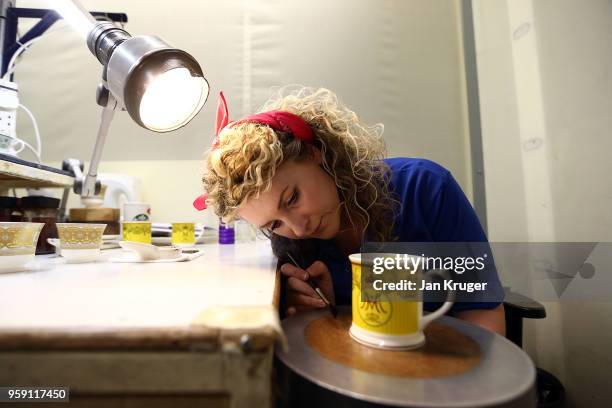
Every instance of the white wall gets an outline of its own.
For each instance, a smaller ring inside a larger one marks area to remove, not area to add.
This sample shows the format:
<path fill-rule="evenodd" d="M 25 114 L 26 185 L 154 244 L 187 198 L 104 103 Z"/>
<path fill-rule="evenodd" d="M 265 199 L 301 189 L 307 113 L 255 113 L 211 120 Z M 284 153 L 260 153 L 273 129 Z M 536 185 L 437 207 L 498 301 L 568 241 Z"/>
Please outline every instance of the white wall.
<path fill-rule="evenodd" d="M 584 2 L 576 0 L 534 1 L 535 18 L 538 23 L 538 44 L 541 51 L 542 87 L 546 105 L 546 126 L 553 141 L 550 146 L 551 194 L 556 204 L 554 214 L 555 233 L 558 241 L 612 241 L 612 190 L 610 154 L 612 147 L 612 2 L 605 0 Z M 607 406 L 612 399 L 612 391 L 609 386 L 612 373 L 612 360 L 608 357 L 612 340 L 612 305 L 609 301 L 562 302 L 560 311 L 566 373 L 566 380 L 569 385 L 568 395 L 571 406 L 582 407 Z M 546 349 L 546 344 L 539 344 L 541 355 Z M 612 291 L 608 285 L 608 293 L 612 296 Z"/>
<path fill-rule="evenodd" d="M 612 64 L 612 2 L 603 0 L 585 2 L 577 0 L 476 0 L 474 4 L 478 67 L 483 130 L 489 235 L 492 241 L 612 242 L 612 184 L 609 179 L 612 168 L 609 153 L 612 149 L 612 77 L 610 68 Z M 612 400 L 609 377 L 612 372 L 612 360 L 608 357 L 612 336 L 612 305 L 594 292 L 584 293 L 580 301 L 547 302 L 547 319 L 526 322 L 525 346 L 538 365 L 554 373 L 566 386 L 569 407 L 604 407 Z M 610 261 L 606 262 L 597 274 L 609 273 Z"/>
<path fill-rule="evenodd" d="M 422 156 L 437 161 L 449 168 L 471 197 L 471 182 L 464 105 L 465 97 L 462 52 L 457 1 L 351 0 L 324 1 L 236 0 L 220 2 L 185 0 L 173 2 L 171 8 L 164 2 L 121 1 L 113 0 L 82 0 L 89 10 L 126 12 L 130 18 L 126 29 L 135 35 L 153 33 L 193 54 L 201 64 L 211 85 L 211 98 L 196 119 L 178 132 L 160 135 L 145 131 L 132 122 L 126 113 L 116 114 L 103 157 L 102 170 L 138 174 L 143 177 L 143 187 L 161 221 L 193 215 L 183 204 L 199 192 L 200 162 L 212 138 L 213 120 L 218 91 L 225 90 L 232 119 L 250 112 L 263 103 L 271 87 L 291 83 L 328 87 L 338 93 L 343 101 L 370 123 L 383 122 L 390 155 Z M 56 163 L 69 156 L 89 160 L 101 112 L 93 101 L 102 69 L 76 34 L 67 29 L 51 34 L 34 45 L 23 57 L 16 74 L 22 102 L 32 110 L 38 119 L 43 139 L 43 160 Z M 30 141 L 32 128 L 24 114 L 19 113 L 19 135 Z M 18 0 L 18 7 L 45 7 L 48 2 L 39 0 Z"/>
<path fill-rule="evenodd" d="M 201 194 L 201 174 L 203 170 L 203 161 L 195 160 L 138 160 L 134 161 L 106 161 L 102 162 L 99 169 L 99 173 L 127 174 L 140 180 L 141 184 L 141 201 L 151 203 L 152 207 L 151 219 L 155 222 L 194 222 L 203 223 L 207 225 L 216 226 L 217 220 L 210 209 L 200 212 L 193 208 L 192 203 L 195 197 Z M 81 206 L 80 198 L 72 193 L 67 204 L 69 208 Z M 51 162 L 52 166 L 61 166 L 61 162 Z"/>

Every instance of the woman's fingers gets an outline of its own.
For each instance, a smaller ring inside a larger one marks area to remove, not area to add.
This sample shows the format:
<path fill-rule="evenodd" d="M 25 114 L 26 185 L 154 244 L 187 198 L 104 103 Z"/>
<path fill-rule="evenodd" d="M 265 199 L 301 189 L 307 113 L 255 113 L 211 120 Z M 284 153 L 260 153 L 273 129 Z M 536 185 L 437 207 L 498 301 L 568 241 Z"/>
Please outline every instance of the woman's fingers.
<path fill-rule="evenodd" d="M 333 288 L 333 283 L 330 271 L 324 263 L 320 261 L 316 261 L 307 268 L 307 273 L 310 277 L 313 282 L 320 288 L 331 303 L 335 305 L 335 298 Z"/>
<path fill-rule="evenodd" d="M 280 269 L 282 274 L 288 278 L 287 283 L 286 300 L 288 307 L 286 313 L 289 315 L 305 310 L 317 308 L 322 308 L 326 306 L 325 302 L 321 299 L 310 285 L 306 282 L 309 278 L 318 285 L 332 303 L 334 302 L 333 285 L 330 272 L 326 265 L 322 262 L 316 261 L 305 270 L 297 267 L 289 263 L 283 264 Z"/>
<path fill-rule="evenodd" d="M 309 284 L 299 279 L 293 277 L 289 277 L 287 281 L 287 287 L 299 293 L 309 296 L 314 297 L 319 297 Z"/>
<path fill-rule="evenodd" d="M 302 281 L 306 281 L 309 277 L 308 273 L 304 270 L 293 265 L 289 263 L 285 263 L 280 267 L 281 272 L 284 276 L 291 277 L 302 280 Z"/>
<path fill-rule="evenodd" d="M 317 296 L 315 297 L 304 295 L 295 291 L 287 292 L 287 304 L 291 306 L 307 306 L 315 308 L 321 308 L 327 305 Z"/>
<path fill-rule="evenodd" d="M 307 274 L 311 277 L 317 279 L 327 279 L 331 280 L 331 275 L 326 265 L 321 261 L 316 261 L 310 265 L 307 269 Z"/>

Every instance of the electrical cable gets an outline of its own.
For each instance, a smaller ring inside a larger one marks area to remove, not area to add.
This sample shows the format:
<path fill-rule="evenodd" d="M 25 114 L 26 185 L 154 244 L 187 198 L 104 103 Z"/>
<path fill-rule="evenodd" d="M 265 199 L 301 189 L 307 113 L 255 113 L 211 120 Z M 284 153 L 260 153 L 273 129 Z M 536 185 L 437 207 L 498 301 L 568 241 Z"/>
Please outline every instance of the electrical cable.
<path fill-rule="evenodd" d="M 66 29 L 70 27 L 66 25 L 64 26 L 48 32 L 40 36 L 35 37 L 24 43 L 21 43 L 18 39 L 17 42 L 20 46 L 17 50 L 12 56 L 7 66 L 7 70 L 2 78 L 6 79 L 12 74 L 13 74 L 17 64 L 17 60 L 30 46 L 51 34 L 52 34 Z"/>
<path fill-rule="evenodd" d="M 49 35 L 69 28 L 68 24 L 53 30 L 49 31 L 37 37 L 35 37 L 24 43 L 22 43 L 18 40 L 16 41 L 20 46 L 11 58 L 7 66 L 7 70 L 2 78 L 5 79 L 10 75 L 14 73 L 15 67 L 16 69 L 17 60 L 29 47 L 41 39 Z M 105 16 L 99 16 L 95 19 L 98 21 L 108 21 L 114 24 L 117 24 L 107 15 Z M 120 23 L 121 27 L 123 28 L 125 24 Z"/>
<path fill-rule="evenodd" d="M 44 37 L 45 36 L 39 36 L 41 37 L 36 37 L 24 43 L 18 43 L 22 45 L 18 49 L 12 56 L 7 66 L 7 70 L 2 78 L 7 79 L 13 72 L 16 66 L 17 59 L 21 54 L 27 50 L 27 48 Z"/>
<path fill-rule="evenodd" d="M 48 32 L 45 34 L 35 37 L 24 43 L 22 43 L 18 40 L 16 41 L 20 46 L 12 56 L 7 66 L 7 70 L 1 79 L 8 79 L 14 72 L 16 68 L 18 60 L 27 49 L 32 45 L 49 35 L 63 30 L 69 28 L 68 24 L 64 26 Z M 22 144 L 16 151 L 16 153 L 20 153 L 27 147 L 35 156 L 39 164 L 41 163 L 42 146 L 42 142 L 37 122 L 32 112 L 27 107 L 20 103 L 19 102 L 19 107 L 23 109 L 29 117 L 32 123 L 38 147 L 38 149 L 34 149 L 29 143 L 18 137 L 12 137 L 16 142 Z M 97 19 L 113 22 L 107 15 L 105 16 L 101 16 Z M 124 25 L 122 22 L 121 24 L 122 28 Z"/>
<path fill-rule="evenodd" d="M 34 155 L 36 159 L 39 164 L 42 164 L 41 161 L 40 157 L 37 152 L 30 144 L 19 138 L 12 138 L 17 142 L 22 144 L 22 145 L 17 151 L 16 149 L 16 153 L 19 153 L 23 151 L 26 147 L 31 150 L 31 151 Z"/>
<path fill-rule="evenodd" d="M 41 160 L 42 150 L 42 143 L 38 126 L 36 119 L 33 114 L 27 107 L 20 103 L 19 102 L 19 107 L 23 109 L 29 117 L 31 120 L 33 126 L 36 139 L 38 147 L 37 154 L 39 161 Z"/>

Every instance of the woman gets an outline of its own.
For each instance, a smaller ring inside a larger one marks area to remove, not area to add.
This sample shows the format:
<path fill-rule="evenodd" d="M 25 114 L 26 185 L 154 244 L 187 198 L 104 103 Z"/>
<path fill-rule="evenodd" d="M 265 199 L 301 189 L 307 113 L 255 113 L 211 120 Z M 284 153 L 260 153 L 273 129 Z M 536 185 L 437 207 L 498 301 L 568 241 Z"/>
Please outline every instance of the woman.
<path fill-rule="evenodd" d="M 364 241 L 441 242 L 486 242 L 486 237 L 471 206 L 458 185 L 447 170 L 426 159 L 402 158 L 384 159 L 385 150 L 381 125 L 370 127 L 363 124 L 355 113 L 340 103 L 335 94 L 326 89 L 286 88 L 264 106 L 261 112 L 228 124 L 227 107 L 222 94 L 217 115 L 217 136 L 207 157 L 207 171 L 203 178 L 206 194 L 193 202 L 197 209 L 205 208 L 205 199 L 214 206 L 217 215 L 229 220 L 239 217 L 267 232 L 272 242 L 273 251 L 282 263 L 281 272 L 285 276 L 282 308 L 287 314 L 326 306 L 306 282 L 311 278 L 332 302 L 350 305 L 351 287 L 351 270 L 347 255 L 359 252 Z M 482 301 L 476 296 L 473 302 L 456 303 L 450 311 L 454 316 L 502 334 L 505 330 L 503 305 L 499 296 L 493 301 Z M 486 277 L 490 290 L 503 293 L 494 268 Z M 300 257 L 301 269 L 285 261 L 287 250 Z"/>

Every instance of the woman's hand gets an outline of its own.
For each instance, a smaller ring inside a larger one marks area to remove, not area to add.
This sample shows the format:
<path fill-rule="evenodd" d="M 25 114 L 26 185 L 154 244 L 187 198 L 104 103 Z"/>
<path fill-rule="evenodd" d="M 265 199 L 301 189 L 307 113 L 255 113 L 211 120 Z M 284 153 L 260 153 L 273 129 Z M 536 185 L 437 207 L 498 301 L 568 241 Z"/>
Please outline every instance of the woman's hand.
<path fill-rule="evenodd" d="M 335 304 L 335 299 L 332 280 L 330 271 L 324 263 L 320 261 L 316 261 L 305 270 L 288 263 L 283 264 L 280 269 L 282 274 L 287 277 L 286 299 L 287 307 L 286 314 L 291 315 L 299 311 L 318 308 L 323 308 L 327 306 L 308 283 L 308 278 L 319 287 L 327 299 L 333 304 Z"/>

